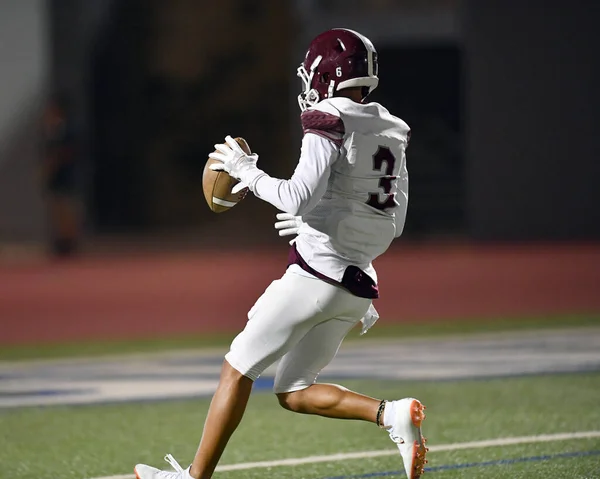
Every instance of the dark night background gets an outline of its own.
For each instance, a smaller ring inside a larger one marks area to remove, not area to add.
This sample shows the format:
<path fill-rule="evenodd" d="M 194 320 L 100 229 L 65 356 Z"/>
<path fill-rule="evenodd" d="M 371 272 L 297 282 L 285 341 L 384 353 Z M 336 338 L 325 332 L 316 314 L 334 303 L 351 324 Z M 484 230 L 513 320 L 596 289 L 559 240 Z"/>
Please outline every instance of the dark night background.
<path fill-rule="evenodd" d="M 47 233 L 44 209 L 30 172 L 39 154 L 35 114 L 53 91 L 67 95 L 72 105 L 70 116 L 78 141 L 76 191 L 85 211 L 81 234 L 91 243 L 104 237 L 182 236 L 208 245 L 234 229 L 246 231 L 238 241 L 261 244 L 276 240 L 271 229 L 275 209 L 253 198 L 224 215 L 213 215 L 204 203 L 200 180 L 207 154 L 227 133 L 245 137 L 260 156 L 260 166 L 273 175 L 286 176 L 292 173 L 301 145 L 296 98 L 301 83 L 294 73 L 312 36 L 325 29 L 341 25 L 361 31 L 373 40 L 380 54 L 380 86 L 371 97 L 408 122 L 414 132 L 408 154 L 411 188 L 405 240 L 549 240 L 600 238 L 599 144 L 596 132 L 600 110 L 599 4 L 593 2 L 523 1 L 350 1 L 297 2 L 228 0 L 221 2 L 179 1 L 56 0 L 38 3 L 45 25 L 36 24 L 45 42 L 36 45 L 39 83 L 20 115 L 7 116 L 9 128 L 0 129 L 0 237 L 6 241 L 43 239 Z M 12 13 L 34 23 L 35 10 L 13 1 Z M 19 88 L 7 81 L 0 93 L 7 105 Z M 14 32 L 15 40 L 28 32 Z"/>

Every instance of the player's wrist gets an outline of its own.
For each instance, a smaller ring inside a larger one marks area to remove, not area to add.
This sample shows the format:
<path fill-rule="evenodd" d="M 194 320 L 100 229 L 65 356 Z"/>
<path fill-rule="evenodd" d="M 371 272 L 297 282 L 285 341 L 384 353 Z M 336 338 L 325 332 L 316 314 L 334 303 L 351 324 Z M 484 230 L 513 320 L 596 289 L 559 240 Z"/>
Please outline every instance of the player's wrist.
<path fill-rule="evenodd" d="M 255 193 L 255 186 L 258 180 L 262 177 L 267 175 L 266 173 L 254 165 L 252 165 L 239 172 L 239 180 L 243 183 L 247 185 L 251 192 Z"/>

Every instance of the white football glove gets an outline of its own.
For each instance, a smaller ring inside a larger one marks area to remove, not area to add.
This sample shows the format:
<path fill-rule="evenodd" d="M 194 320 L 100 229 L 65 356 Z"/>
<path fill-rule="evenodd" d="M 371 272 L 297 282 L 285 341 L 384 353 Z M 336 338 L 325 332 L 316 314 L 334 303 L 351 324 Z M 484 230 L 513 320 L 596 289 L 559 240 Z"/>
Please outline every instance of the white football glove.
<path fill-rule="evenodd" d="M 279 236 L 297 235 L 300 227 L 303 223 L 303 222 L 300 216 L 296 216 L 286 213 L 278 213 L 276 217 L 278 221 L 274 223 L 275 229 L 279 230 Z M 296 238 L 294 238 L 288 243 L 292 244 L 295 242 Z"/>
<path fill-rule="evenodd" d="M 372 303 L 365 314 L 365 315 L 361 320 L 362 326 L 360 335 L 364 335 L 375 323 L 379 319 L 379 315 Z"/>
<path fill-rule="evenodd" d="M 258 156 L 257 154 L 247 155 L 236 141 L 229 135 L 225 137 L 226 144 L 215 144 L 216 151 L 209 154 L 209 157 L 220 162 L 209 166 L 212 171 L 224 171 L 234 178 L 240 180 L 244 173 L 256 167 Z M 247 187 L 243 182 L 239 182 L 232 190 L 233 195 Z"/>

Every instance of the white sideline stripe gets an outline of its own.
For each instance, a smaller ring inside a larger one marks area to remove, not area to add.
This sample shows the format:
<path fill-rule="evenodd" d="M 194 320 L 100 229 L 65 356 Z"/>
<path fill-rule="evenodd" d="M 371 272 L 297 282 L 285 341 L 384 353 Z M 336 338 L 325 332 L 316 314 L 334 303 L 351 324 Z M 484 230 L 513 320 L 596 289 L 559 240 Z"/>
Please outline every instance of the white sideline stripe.
<path fill-rule="evenodd" d="M 214 196 L 213 196 L 212 200 L 215 204 L 226 207 L 232 207 L 236 205 L 237 203 L 221 199 Z"/>
<path fill-rule="evenodd" d="M 600 438 L 600 431 L 584 431 L 582 432 L 549 434 L 529 436 L 501 438 L 486 440 L 436 445 L 429 446 L 429 452 L 437 452 L 494 447 L 533 443 L 538 443 L 577 439 Z M 327 455 L 322 455 L 267 461 L 251 462 L 217 466 L 216 472 L 287 466 L 292 466 L 315 463 L 340 461 L 354 459 L 370 458 L 388 456 L 399 454 L 397 448 L 393 450 L 382 450 L 342 453 Z M 134 473 L 101 477 L 93 479 L 133 479 Z"/>

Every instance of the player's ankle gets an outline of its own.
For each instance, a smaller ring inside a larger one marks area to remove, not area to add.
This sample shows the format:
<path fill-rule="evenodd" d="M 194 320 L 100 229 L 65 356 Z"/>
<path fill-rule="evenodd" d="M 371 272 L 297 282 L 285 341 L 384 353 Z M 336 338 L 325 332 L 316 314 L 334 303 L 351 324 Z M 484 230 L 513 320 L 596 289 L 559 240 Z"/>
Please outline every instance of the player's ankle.
<path fill-rule="evenodd" d="M 381 428 L 388 428 L 392 426 L 394 421 L 395 413 L 395 401 L 386 401 L 384 410 L 382 415 L 383 419 Z"/>
<path fill-rule="evenodd" d="M 193 467 L 194 466 L 191 466 L 186 470 L 187 474 L 186 479 L 198 479 L 202 476 L 201 475 L 200 471 L 194 470 L 196 471 L 192 471 Z"/>

